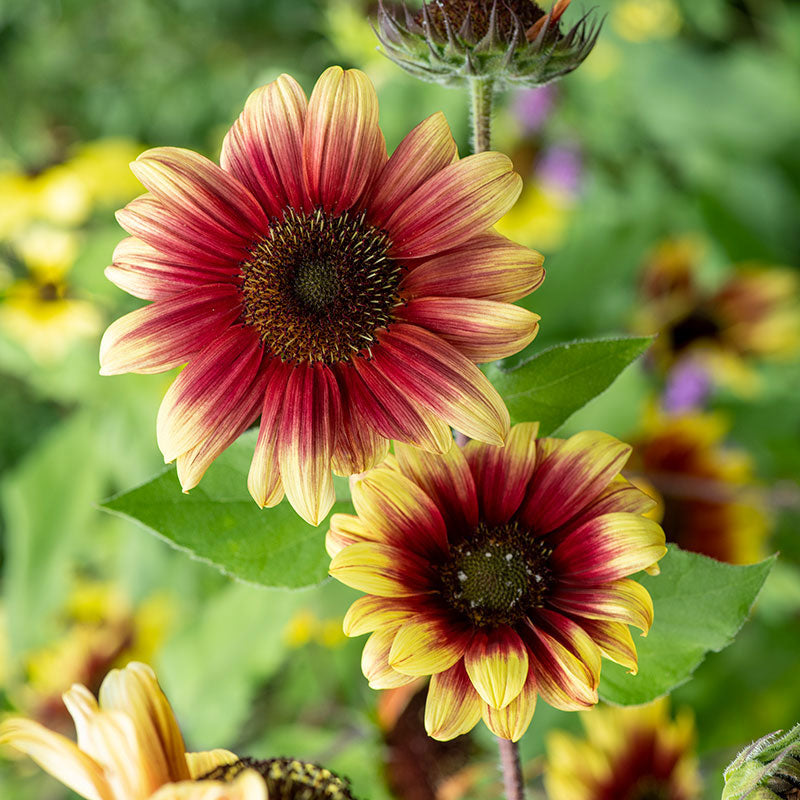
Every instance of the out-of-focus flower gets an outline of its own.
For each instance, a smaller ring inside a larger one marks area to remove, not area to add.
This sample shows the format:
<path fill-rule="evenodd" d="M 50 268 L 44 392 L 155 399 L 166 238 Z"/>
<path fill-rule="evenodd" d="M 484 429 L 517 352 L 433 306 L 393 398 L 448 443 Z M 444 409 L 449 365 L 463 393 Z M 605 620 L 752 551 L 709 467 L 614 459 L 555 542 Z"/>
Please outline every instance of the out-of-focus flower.
<path fill-rule="evenodd" d="M 701 363 L 696 363 L 691 359 L 686 359 L 677 363 L 668 375 L 662 399 L 662 404 L 665 411 L 670 414 L 683 413 L 696 410 L 703 406 L 711 391 L 711 381 L 708 371 Z"/>
<path fill-rule="evenodd" d="M 334 67 L 322 74 L 308 102 L 300 86 L 287 75 L 253 93 L 222 146 L 221 167 L 190 151 L 165 147 L 145 152 L 132 167 L 151 193 L 133 201 L 117 216 L 132 236 L 119 244 L 107 276 L 120 287 L 153 303 L 114 322 L 101 343 L 101 373 L 158 372 L 189 362 L 168 391 L 158 415 L 158 441 L 166 461 L 177 460 L 178 476 L 185 491 L 195 486 L 210 463 L 261 415 L 260 431 L 247 485 L 259 506 L 274 506 L 285 495 L 305 520 L 318 525 L 335 501 L 331 469 L 342 476 L 360 472 L 383 460 L 391 437 L 439 453 L 452 447 L 451 425 L 474 439 L 502 444 L 510 423 L 504 402 L 475 364 L 509 355 L 525 347 L 537 334 L 539 317 L 511 303 L 537 288 L 544 276 L 541 255 L 508 241 L 490 228 L 518 198 L 521 181 L 504 155 L 486 152 L 459 160 L 448 125 L 440 113 L 417 125 L 389 159 L 378 123 L 377 97 L 367 75 Z"/>
<path fill-rule="evenodd" d="M 671 38 L 677 34 L 683 21 L 680 10 L 673 0 L 622 0 L 614 5 L 611 12 L 611 23 L 616 32 L 623 38 L 633 42 L 644 42 L 649 40 Z"/>
<path fill-rule="evenodd" d="M 643 272 L 640 285 L 642 302 L 634 322 L 636 331 L 660 334 L 652 350 L 655 362 L 666 371 L 680 359 L 691 358 L 694 364 L 707 369 L 716 380 L 744 391 L 751 390 L 756 380 L 746 362 L 755 359 L 787 359 L 800 352 L 800 303 L 798 299 L 798 276 L 790 269 L 761 267 L 751 264 L 739 265 L 717 289 L 710 290 L 701 285 L 697 273 L 703 250 L 699 240 L 687 237 L 662 243 L 650 259 Z"/>
<path fill-rule="evenodd" d="M 535 182 L 531 182 L 526 185 L 518 203 L 494 226 L 497 231 L 524 244 L 536 241 L 538 247 L 545 252 L 556 250 L 562 244 L 575 204 L 574 196 L 563 190 Z"/>
<path fill-rule="evenodd" d="M 353 637 L 374 630 L 364 649 L 361 667 L 373 688 L 393 688 L 432 674 L 425 714 L 426 729 L 433 738 L 447 740 L 471 730 L 481 718 L 498 737 L 518 741 L 531 722 L 537 695 L 561 710 L 585 709 L 596 703 L 602 654 L 636 672 L 636 652 L 628 624 L 647 632 L 652 622 L 652 601 L 644 587 L 626 577 L 641 570 L 657 571 L 657 562 L 666 552 L 663 532 L 655 522 L 642 516 L 654 503 L 619 474 L 631 448 L 604 433 L 584 432 L 565 440 L 550 438 L 536 440 L 537 422 L 514 426 L 504 449 L 473 441 L 437 456 L 398 443 L 384 465 L 351 480 L 352 497 L 358 516 L 334 514 L 327 540 L 332 576 L 368 594 L 353 603 L 344 620 L 345 632 Z"/>
<path fill-rule="evenodd" d="M 529 0 L 479 0 L 472 2 L 461 0 L 437 0 L 437 3 L 423 3 L 421 10 L 414 15 L 403 2 L 398 10 L 387 9 L 383 2 L 379 3 L 377 35 L 388 57 L 415 77 L 449 86 L 457 86 L 474 79 L 487 79 L 495 82 L 499 89 L 507 85 L 539 86 L 575 70 L 593 49 L 601 27 L 586 15 L 565 33 L 561 30 L 560 19 L 571 0 L 558 0 L 548 13 Z"/>
<path fill-rule="evenodd" d="M 562 192 L 570 196 L 576 196 L 581 188 L 582 176 L 582 162 L 580 152 L 577 148 L 566 145 L 558 145 L 546 149 L 542 154 L 536 166 L 536 176 L 543 186 L 551 190 Z"/>
<path fill-rule="evenodd" d="M 781 735 L 780 731 L 765 736 L 746 747 L 725 770 L 725 783 L 721 800 L 793 800 L 800 795 L 800 723 Z"/>
<path fill-rule="evenodd" d="M 426 734 L 424 723 L 424 713 L 427 690 L 423 680 L 420 679 L 410 684 L 381 692 L 378 702 L 378 718 L 386 746 L 386 768 L 388 785 L 393 795 L 400 800 L 454 800 L 466 796 L 473 796 L 476 782 L 486 774 L 486 767 L 474 761 L 480 748 L 469 734 L 444 742 L 433 740 Z"/>
<path fill-rule="evenodd" d="M 555 103 L 556 89 L 552 84 L 528 89 L 523 89 L 516 92 L 513 99 L 512 104 L 514 115 L 521 125 L 524 134 L 536 133 L 542 126 L 550 114 Z"/>
<path fill-rule="evenodd" d="M 0 171 L 0 241 L 7 239 L 23 226 L 29 222 L 33 214 L 35 195 L 31 178 L 23 173 L 15 170 Z"/>
<path fill-rule="evenodd" d="M 136 178 L 131 172 L 129 165 L 144 149 L 141 145 L 131 140 L 116 138 L 108 138 L 85 143 L 79 147 L 69 163 L 70 170 L 79 178 L 89 195 L 94 206 L 106 207 L 127 201 L 141 192 L 141 186 Z"/>
<path fill-rule="evenodd" d="M 16 282 L 9 286 L 0 305 L 0 330 L 26 350 L 35 361 L 46 365 L 59 361 L 78 340 L 94 336 L 99 332 L 102 320 L 99 311 L 91 302 L 71 297 L 66 282 L 52 280 L 40 281 L 36 276 Z"/>
<path fill-rule="evenodd" d="M 683 710 L 674 720 L 670 718 L 667 698 L 643 706 L 623 708 L 599 707 L 579 715 L 587 736 L 584 740 L 557 730 L 547 736 L 547 761 L 544 778 L 548 800 L 631 800 L 641 798 L 662 798 L 666 800 L 698 800 L 701 786 L 697 760 L 694 754 L 695 728 L 691 713 Z"/>
<path fill-rule="evenodd" d="M 33 178 L 33 189 L 35 196 L 33 209 L 36 217 L 51 223 L 64 226 L 79 226 L 87 220 L 92 210 L 92 199 L 90 190 L 79 174 L 74 171 L 68 162 L 50 167 Z"/>
<path fill-rule="evenodd" d="M 24 263 L 27 268 L 42 282 L 61 280 L 72 266 L 78 254 L 81 242 L 81 236 L 73 230 L 64 229 L 40 222 L 35 222 L 20 230 L 11 240 L 11 245 L 15 253 Z"/>
<path fill-rule="evenodd" d="M 73 718 L 78 736 L 78 744 L 34 721 L 20 718 L 7 719 L 0 726 L 0 741 L 31 757 L 44 769 L 86 800 L 268 800 L 265 781 L 254 770 L 244 770 L 232 784 L 203 777 L 219 766 L 239 761 L 237 756 L 225 749 L 188 754 L 171 708 L 149 666 L 134 661 L 123 670 L 113 670 L 105 678 L 99 691 L 99 703 L 86 687 L 77 684 L 64 694 L 64 702 Z"/>
<path fill-rule="evenodd" d="M 18 705 L 47 727 L 64 731 L 70 723 L 60 696 L 74 683 L 84 684 L 91 692 L 97 692 L 106 673 L 113 667 L 119 667 L 132 660 L 150 660 L 160 645 L 170 624 L 171 607 L 165 596 L 153 595 L 134 609 L 113 585 L 94 581 L 79 583 L 71 594 L 62 622 L 65 632 L 46 647 L 31 653 L 25 658 L 26 684 L 12 694 Z"/>
<path fill-rule="evenodd" d="M 313 642 L 327 648 L 333 648 L 342 644 L 345 640 L 342 630 L 342 622 L 341 618 L 320 619 L 311 609 L 306 608 L 300 610 L 290 619 L 284 632 L 284 639 L 290 647 L 299 648 Z"/>
<path fill-rule="evenodd" d="M 645 418 L 642 433 L 633 439 L 634 450 L 629 465 L 630 477 L 638 486 L 640 477 L 645 479 L 640 488 L 648 491 L 651 486 L 662 503 L 661 522 L 668 540 L 687 550 L 698 552 L 729 563 L 740 564 L 754 563 L 764 556 L 765 540 L 769 531 L 769 523 L 760 494 L 755 486 L 751 460 L 745 452 L 721 445 L 728 428 L 720 416 L 698 413 L 671 415 L 650 411 Z"/>

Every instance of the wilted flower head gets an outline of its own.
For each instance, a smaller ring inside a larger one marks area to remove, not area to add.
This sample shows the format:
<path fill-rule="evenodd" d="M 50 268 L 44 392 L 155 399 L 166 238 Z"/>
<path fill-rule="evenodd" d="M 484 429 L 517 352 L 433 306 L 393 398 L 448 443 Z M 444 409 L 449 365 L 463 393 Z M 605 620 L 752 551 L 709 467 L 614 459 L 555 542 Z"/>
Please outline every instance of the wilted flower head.
<path fill-rule="evenodd" d="M 686 710 L 673 719 L 669 718 L 669 701 L 665 698 L 640 707 L 601 707 L 579 714 L 587 737 L 582 739 L 560 731 L 552 731 L 547 738 L 547 760 L 544 779 L 548 800 L 695 800 L 700 796 L 701 787 L 697 759 L 694 753 L 695 729 L 691 714 Z"/>
<path fill-rule="evenodd" d="M 421 122 L 388 158 L 374 88 L 365 73 L 332 67 L 321 76 L 309 100 L 288 74 L 254 92 L 222 145 L 221 167 L 191 151 L 163 147 L 146 152 L 131 166 L 151 193 L 134 200 L 117 216 L 131 235 L 118 246 L 106 275 L 122 288 L 153 303 L 114 322 L 102 338 L 101 373 L 160 372 L 189 362 L 165 395 L 157 422 L 158 443 L 167 461 L 175 460 L 184 491 L 195 486 L 212 460 L 261 416 L 260 431 L 248 480 L 249 491 L 260 506 L 273 506 L 285 495 L 305 520 L 317 525 L 335 502 L 331 469 L 342 476 L 360 472 L 382 461 L 392 437 L 438 453 L 452 446 L 451 425 L 472 438 L 502 444 L 510 421 L 502 399 L 475 364 L 516 353 L 536 336 L 539 316 L 510 303 L 534 290 L 543 280 L 542 255 L 509 242 L 490 228 L 516 201 L 522 183 L 506 156 L 488 152 L 460 159 L 444 115 L 438 113 Z"/>
<path fill-rule="evenodd" d="M 474 78 L 493 79 L 499 89 L 507 85 L 534 86 L 545 84 L 577 68 L 588 55 L 598 38 L 600 26 L 586 15 L 564 33 L 559 21 L 571 0 L 557 0 L 551 11 L 546 12 L 530 0 L 441 0 L 434 3 L 423 3 L 421 10 L 414 15 L 403 2 L 399 10 L 389 8 L 381 1 L 379 5 L 377 35 L 388 57 L 415 77 L 449 86 L 455 86 Z"/>
<path fill-rule="evenodd" d="M 426 729 L 433 738 L 447 740 L 471 730 L 481 718 L 498 737 L 518 741 L 530 724 L 538 695 L 560 710 L 586 709 L 596 703 L 602 655 L 636 672 L 638 659 L 628 624 L 648 632 L 653 618 L 652 600 L 643 586 L 627 577 L 641 570 L 657 571 L 657 561 L 666 553 L 663 530 L 643 515 L 654 503 L 619 474 L 631 448 L 600 432 L 583 432 L 568 439 L 536 438 L 538 423 L 523 423 L 512 428 L 505 448 L 472 441 L 438 456 L 396 443 L 395 454 L 381 466 L 350 481 L 357 516 L 334 514 L 327 540 L 332 576 L 368 594 L 353 603 L 344 620 L 345 633 L 354 636 L 373 631 L 364 648 L 361 667 L 373 688 L 393 688 L 431 674 L 425 714 Z"/>
<path fill-rule="evenodd" d="M 794 800 L 800 796 L 800 723 L 781 735 L 780 731 L 764 736 L 743 750 L 724 772 L 725 782 L 721 800 Z"/>

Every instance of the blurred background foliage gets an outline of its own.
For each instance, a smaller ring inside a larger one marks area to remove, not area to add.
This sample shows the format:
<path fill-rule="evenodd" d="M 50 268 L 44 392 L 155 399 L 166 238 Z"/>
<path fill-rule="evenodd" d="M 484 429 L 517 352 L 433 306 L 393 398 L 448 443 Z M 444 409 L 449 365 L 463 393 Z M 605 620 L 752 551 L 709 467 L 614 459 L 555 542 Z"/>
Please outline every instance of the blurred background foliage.
<path fill-rule="evenodd" d="M 379 695 L 368 689 L 358 667 L 363 640 L 345 641 L 340 620 L 354 593 L 330 582 L 313 591 L 279 592 L 238 584 L 97 508 L 101 500 L 148 478 L 161 467 L 154 434 L 155 413 L 170 376 L 97 376 L 97 345 L 105 324 L 138 304 L 108 283 L 101 274 L 122 234 L 112 212 L 141 191 L 126 166 L 147 145 L 184 145 L 216 158 L 222 137 L 252 89 L 287 70 L 309 90 L 320 71 L 331 62 L 366 69 L 379 91 L 382 124 L 390 149 L 425 115 L 444 109 L 463 154 L 468 148 L 466 102 L 459 92 L 416 82 L 377 53 L 368 20 L 375 9 L 357 0 L 131 0 L 116 4 L 95 0 L 0 0 L 0 416 L 0 710 L 35 716 L 54 728 L 70 730 L 58 695 L 74 680 L 95 688 L 108 668 L 136 657 L 154 664 L 193 749 L 221 746 L 259 757 L 295 755 L 325 764 L 352 778 L 356 795 L 375 800 L 497 796 L 492 744 L 484 729 L 445 747 L 420 737 L 418 697 Z M 745 742 L 800 719 L 800 485 L 800 316 L 797 293 L 800 196 L 800 6 L 786 0 L 598 0 L 606 20 L 599 44 L 581 69 L 554 86 L 503 95 L 495 115 L 494 147 L 510 154 L 526 183 L 520 202 L 498 226 L 504 233 L 546 253 L 547 281 L 524 303 L 542 315 L 541 335 L 515 362 L 565 340 L 623 333 L 662 333 L 652 353 L 564 425 L 563 432 L 598 427 L 637 444 L 631 473 L 662 500 L 665 528 L 724 543 L 715 555 L 744 563 L 780 549 L 781 557 L 747 626 L 729 649 L 709 657 L 671 703 L 694 714 L 704 797 L 719 797 L 721 769 Z M 578 718 L 541 705 L 523 742 L 527 773 L 540 792 L 545 741 L 554 729 L 578 732 Z M 28 763 L 0 760 L 0 796 L 59 799 L 63 790 Z"/>

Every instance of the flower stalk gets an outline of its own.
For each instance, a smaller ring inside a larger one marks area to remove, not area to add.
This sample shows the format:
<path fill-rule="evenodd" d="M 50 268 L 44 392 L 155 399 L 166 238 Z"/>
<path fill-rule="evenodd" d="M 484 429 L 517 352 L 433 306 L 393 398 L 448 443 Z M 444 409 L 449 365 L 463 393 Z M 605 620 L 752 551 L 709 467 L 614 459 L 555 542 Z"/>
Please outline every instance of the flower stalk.
<path fill-rule="evenodd" d="M 506 800 L 524 800 L 524 785 L 518 743 L 501 737 L 497 737 Z"/>
<path fill-rule="evenodd" d="M 472 153 L 479 153 L 489 150 L 491 145 L 491 130 L 495 83 L 491 77 L 477 77 L 471 79 L 469 84 L 471 101 Z"/>

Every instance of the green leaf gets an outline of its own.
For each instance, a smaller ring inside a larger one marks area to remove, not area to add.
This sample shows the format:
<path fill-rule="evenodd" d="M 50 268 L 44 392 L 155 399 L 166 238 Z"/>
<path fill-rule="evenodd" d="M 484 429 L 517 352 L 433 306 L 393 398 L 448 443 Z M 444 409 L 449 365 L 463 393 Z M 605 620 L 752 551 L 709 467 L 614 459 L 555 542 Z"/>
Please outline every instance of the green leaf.
<path fill-rule="evenodd" d="M 260 510 L 247 492 L 247 475 L 257 432 L 253 431 L 241 437 L 214 462 L 199 485 L 186 495 L 182 493 L 174 469 L 170 468 L 144 484 L 105 501 L 103 508 L 140 524 L 172 545 L 238 579 L 263 586 L 297 588 L 318 583 L 326 577 L 329 560 L 324 548 L 325 522 L 316 528 L 303 521 L 286 501 L 271 509 Z M 352 507 L 341 500 L 334 505 L 333 512 L 350 511 Z"/>
<path fill-rule="evenodd" d="M 540 424 L 540 435 L 549 435 L 579 409 L 610 386 L 618 375 L 650 346 L 653 337 L 621 338 L 581 341 L 551 347 L 509 370 L 504 370 L 500 367 L 490 367 L 487 375 L 504 399 L 511 415 L 512 423 L 538 420 Z"/>
<path fill-rule="evenodd" d="M 647 638 L 636 638 L 635 642 L 639 656 L 639 673 L 634 677 L 616 663 L 603 663 L 599 692 L 603 699 L 616 704 L 629 705 L 645 703 L 665 694 L 687 681 L 709 651 L 717 652 L 729 645 L 748 617 L 751 609 L 775 561 L 776 555 L 754 565 L 742 566 L 726 564 L 699 554 L 682 551 L 671 544 L 668 554 L 660 561 L 661 574 L 657 576 L 644 575 L 640 580 L 652 596 L 655 612 L 654 623 Z"/>

